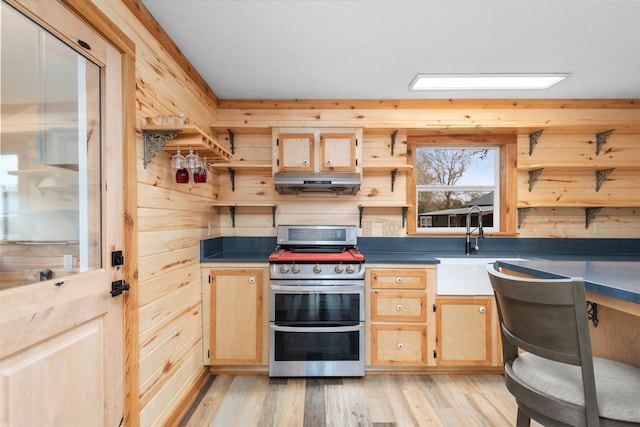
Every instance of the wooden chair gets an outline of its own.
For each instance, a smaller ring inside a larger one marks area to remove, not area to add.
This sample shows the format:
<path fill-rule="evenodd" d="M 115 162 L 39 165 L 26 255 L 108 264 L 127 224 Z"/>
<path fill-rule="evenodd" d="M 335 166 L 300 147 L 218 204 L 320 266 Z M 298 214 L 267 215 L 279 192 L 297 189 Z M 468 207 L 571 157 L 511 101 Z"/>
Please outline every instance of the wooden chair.
<path fill-rule="evenodd" d="M 640 426 L 640 369 L 621 363 L 592 356 L 583 279 L 553 279 L 547 280 L 509 276 L 501 273 L 496 263 L 486 266 L 495 295 L 501 329 L 506 387 L 515 398 L 518 406 L 517 427 L 529 426 L 531 418 L 547 426 Z"/>

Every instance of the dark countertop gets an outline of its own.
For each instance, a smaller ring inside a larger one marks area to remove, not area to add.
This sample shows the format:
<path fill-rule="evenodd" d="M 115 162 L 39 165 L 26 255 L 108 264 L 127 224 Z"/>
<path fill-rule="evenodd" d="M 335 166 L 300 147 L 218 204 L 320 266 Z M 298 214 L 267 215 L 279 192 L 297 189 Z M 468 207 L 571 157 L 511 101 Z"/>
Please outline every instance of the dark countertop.
<path fill-rule="evenodd" d="M 365 259 L 365 263 L 374 264 L 378 263 L 383 264 L 437 264 L 440 262 L 434 254 L 415 252 L 393 252 L 391 253 L 364 253 Z"/>
<path fill-rule="evenodd" d="M 267 263 L 269 262 L 268 258 L 270 253 L 252 252 L 218 252 L 220 253 L 211 254 L 200 259 L 201 263 Z"/>
<path fill-rule="evenodd" d="M 584 280 L 586 290 L 639 304 L 640 304 L 640 263 L 637 259 L 626 261 L 604 260 L 577 260 L 538 259 L 534 260 L 508 261 L 499 261 L 499 265 L 518 272 L 545 279 L 580 277 Z"/>

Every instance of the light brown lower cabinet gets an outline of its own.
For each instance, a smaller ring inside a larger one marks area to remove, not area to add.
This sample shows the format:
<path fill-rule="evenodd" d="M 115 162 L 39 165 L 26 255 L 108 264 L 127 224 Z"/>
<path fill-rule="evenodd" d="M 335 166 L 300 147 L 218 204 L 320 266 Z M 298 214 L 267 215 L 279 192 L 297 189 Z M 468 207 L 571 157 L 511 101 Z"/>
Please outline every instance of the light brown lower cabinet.
<path fill-rule="evenodd" d="M 268 277 L 263 269 L 203 269 L 203 287 L 207 292 L 203 292 L 203 328 L 204 354 L 205 364 L 212 365 L 260 365 L 263 360 L 263 295 L 264 277 Z"/>
<path fill-rule="evenodd" d="M 494 341 L 493 320 L 493 297 L 437 297 L 436 302 L 436 365 L 441 366 L 491 366 L 493 362 L 493 345 Z"/>

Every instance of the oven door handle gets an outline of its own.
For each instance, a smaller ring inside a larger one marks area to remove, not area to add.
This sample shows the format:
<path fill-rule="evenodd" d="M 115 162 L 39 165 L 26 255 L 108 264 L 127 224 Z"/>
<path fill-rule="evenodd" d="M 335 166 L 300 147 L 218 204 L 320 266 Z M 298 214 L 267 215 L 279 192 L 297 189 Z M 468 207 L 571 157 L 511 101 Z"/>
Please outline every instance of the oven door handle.
<path fill-rule="evenodd" d="M 271 285 L 271 290 L 276 292 L 299 293 L 316 293 L 320 292 L 327 293 L 363 292 L 364 290 L 364 285 L 346 286 L 287 286 Z"/>
<path fill-rule="evenodd" d="M 270 325 L 270 329 L 275 331 L 286 332 L 296 332 L 300 333 L 309 332 L 350 332 L 359 331 L 364 329 L 363 325 L 346 326 L 334 327 L 294 327 L 286 326 Z"/>

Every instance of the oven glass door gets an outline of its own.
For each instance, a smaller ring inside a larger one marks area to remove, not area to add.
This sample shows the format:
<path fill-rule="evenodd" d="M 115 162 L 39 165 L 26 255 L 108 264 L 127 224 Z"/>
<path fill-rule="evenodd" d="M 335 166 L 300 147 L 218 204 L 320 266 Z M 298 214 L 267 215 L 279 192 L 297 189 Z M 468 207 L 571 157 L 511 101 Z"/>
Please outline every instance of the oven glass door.
<path fill-rule="evenodd" d="M 346 326 L 358 324 L 361 320 L 363 297 L 362 292 L 310 292 L 288 291 L 278 291 L 273 293 L 273 320 L 276 325 L 305 327 L 310 326 Z"/>
<path fill-rule="evenodd" d="M 361 340 L 364 327 L 360 325 L 349 327 L 315 328 L 285 327 L 272 325 L 273 341 L 274 361 L 284 362 L 289 361 L 302 361 L 306 362 L 323 361 L 359 361 L 362 353 Z"/>

